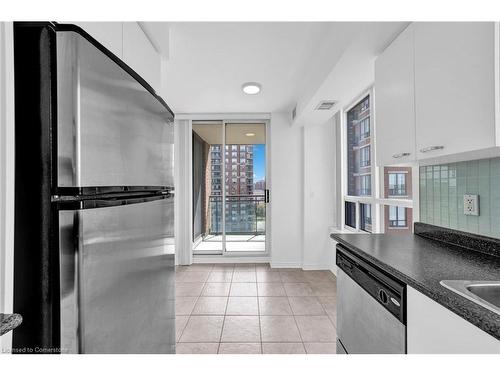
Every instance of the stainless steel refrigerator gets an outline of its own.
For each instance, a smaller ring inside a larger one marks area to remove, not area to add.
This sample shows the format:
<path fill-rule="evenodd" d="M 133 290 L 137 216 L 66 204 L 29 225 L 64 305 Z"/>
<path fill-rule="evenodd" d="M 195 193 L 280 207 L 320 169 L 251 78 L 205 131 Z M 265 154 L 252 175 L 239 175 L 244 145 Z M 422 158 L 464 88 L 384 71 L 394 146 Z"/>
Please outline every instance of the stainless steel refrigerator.
<path fill-rule="evenodd" d="M 51 23 L 15 23 L 16 172 L 14 309 L 23 315 L 23 325 L 14 334 L 13 349 L 59 353 L 175 353 L 174 272 L 174 147 L 173 114 L 166 104 L 139 75 L 77 26 Z"/>

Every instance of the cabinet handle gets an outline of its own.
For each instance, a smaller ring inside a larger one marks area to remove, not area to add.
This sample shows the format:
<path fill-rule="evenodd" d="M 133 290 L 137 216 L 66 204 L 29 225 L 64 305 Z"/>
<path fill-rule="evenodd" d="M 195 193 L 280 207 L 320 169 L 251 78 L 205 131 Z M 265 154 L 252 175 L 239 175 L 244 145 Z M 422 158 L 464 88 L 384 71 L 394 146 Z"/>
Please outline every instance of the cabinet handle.
<path fill-rule="evenodd" d="M 400 158 L 410 156 L 410 153 L 406 152 L 402 152 L 402 153 L 395 154 L 391 157 L 396 158 Z"/>
<path fill-rule="evenodd" d="M 431 146 L 424 148 L 419 151 L 422 153 L 426 153 L 432 151 L 444 149 L 444 146 Z"/>

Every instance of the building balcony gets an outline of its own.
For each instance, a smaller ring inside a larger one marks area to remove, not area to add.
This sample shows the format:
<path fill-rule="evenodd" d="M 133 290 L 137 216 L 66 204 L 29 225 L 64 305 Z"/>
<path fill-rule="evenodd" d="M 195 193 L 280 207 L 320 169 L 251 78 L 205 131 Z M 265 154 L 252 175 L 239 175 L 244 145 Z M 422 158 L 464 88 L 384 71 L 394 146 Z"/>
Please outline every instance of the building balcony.
<path fill-rule="evenodd" d="M 261 252 L 265 251 L 266 211 L 265 195 L 236 195 L 226 196 L 225 205 L 223 205 L 222 195 L 210 195 L 205 227 L 204 231 L 196 243 L 194 250 L 198 251 L 207 252 L 221 250 L 222 245 L 223 223 L 223 209 L 225 209 L 225 219 L 226 251 L 246 251 Z"/>

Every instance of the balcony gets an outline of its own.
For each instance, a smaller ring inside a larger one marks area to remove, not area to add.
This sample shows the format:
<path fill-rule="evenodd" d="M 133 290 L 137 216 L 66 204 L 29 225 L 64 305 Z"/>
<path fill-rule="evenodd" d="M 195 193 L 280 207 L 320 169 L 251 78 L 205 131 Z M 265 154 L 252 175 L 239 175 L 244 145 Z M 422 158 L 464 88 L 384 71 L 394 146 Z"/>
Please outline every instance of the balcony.
<path fill-rule="evenodd" d="M 406 186 L 402 185 L 404 186 L 397 186 L 388 189 L 388 195 L 391 197 L 403 196 L 407 196 L 406 187 Z"/>
<path fill-rule="evenodd" d="M 231 196 L 226 196 L 225 207 L 225 218 L 226 250 L 237 252 L 261 252 L 265 251 L 265 228 L 266 204 L 264 195 L 233 195 Z M 205 232 L 194 248 L 197 251 L 220 251 L 222 247 L 223 212 L 223 204 L 221 195 L 210 195 L 207 212 Z"/>

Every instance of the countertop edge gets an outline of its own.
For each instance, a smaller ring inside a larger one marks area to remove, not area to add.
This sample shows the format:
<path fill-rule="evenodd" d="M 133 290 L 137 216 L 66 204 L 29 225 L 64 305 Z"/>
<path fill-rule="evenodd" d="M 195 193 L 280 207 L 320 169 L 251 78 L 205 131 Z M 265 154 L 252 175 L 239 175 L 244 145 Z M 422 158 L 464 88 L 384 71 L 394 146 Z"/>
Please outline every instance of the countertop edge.
<path fill-rule="evenodd" d="M 339 243 L 345 246 L 350 250 L 362 257 L 386 272 L 390 274 L 428 297 L 445 308 L 456 314 L 465 320 L 500 341 L 500 328 L 496 329 L 484 321 L 483 317 L 496 314 L 481 306 L 459 295 L 444 289 L 442 293 L 437 293 L 430 289 L 425 285 L 412 278 L 389 265 L 372 256 L 341 238 L 334 233 L 330 233 L 330 237 Z M 473 310 L 478 309 L 482 312 L 482 317 Z M 435 241 L 428 239 L 426 240 L 435 242 Z"/>

